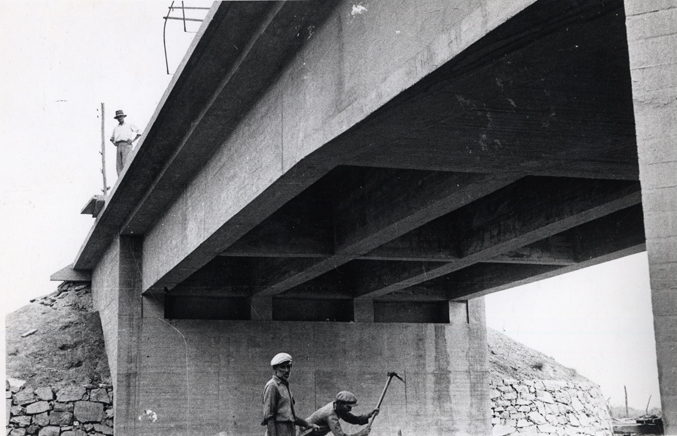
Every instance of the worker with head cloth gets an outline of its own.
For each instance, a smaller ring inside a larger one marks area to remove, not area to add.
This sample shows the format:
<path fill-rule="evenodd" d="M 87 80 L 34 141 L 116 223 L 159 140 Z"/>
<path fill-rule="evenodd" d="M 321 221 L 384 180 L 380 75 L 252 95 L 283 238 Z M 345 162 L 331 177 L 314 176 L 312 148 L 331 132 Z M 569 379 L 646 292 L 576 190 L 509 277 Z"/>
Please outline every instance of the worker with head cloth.
<path fill-rule="evenodd" d="M 264 387 L 263 394 L 263 420 L 262 425 L 267 426 L 266 436 L 295 436 L 296 432 L 295 425 L 316 429 L 320 427 L 309 423 L 301 418 L 297 417 L 294 408 L 294 399 L 290 390 L 288 380 L 290 375 L 292 364 L 292 357 L 286 353 L 279 353 L 273 357 L 270 363 L 273 371 L 273 376 Z"/>
<path fill-rule="evenodd" d="M 316 424 L 320 429 L 308 429 L 302 433 L 305 436 L 322 436 L 327 435 L 330 431 L 336 436 L 367 436 L 371 430 L 369 426 L 352 435 L 348 435 L 342 430 L 339 419 L 355 425 L 363 425 L 368 423 L 370 418 L 379 413 L 379 409 L 374 409 L 369 413 L 365 415 L 352 415 L 351 408 L 357 405 L 357 398 L 351 392 L 345 391 L 341 391 L 336 396 L 335 401 L 329 403 L 319 409 L 305 420 L 310 424 Z"/>

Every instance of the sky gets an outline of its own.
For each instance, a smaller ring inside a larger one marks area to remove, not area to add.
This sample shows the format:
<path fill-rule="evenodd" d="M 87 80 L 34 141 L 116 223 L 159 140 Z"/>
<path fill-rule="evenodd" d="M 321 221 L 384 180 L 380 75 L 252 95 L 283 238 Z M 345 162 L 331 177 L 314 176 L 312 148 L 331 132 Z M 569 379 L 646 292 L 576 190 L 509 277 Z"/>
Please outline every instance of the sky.
<path fill-rule="evenodd" d="M 91 216 L 79 214 L 90 198 L 103 190 L 101 167 L 101 103 L 105 104 L 106 175 L 109 187 L 116 183 L 114 146 L 107 141 L 116 122 L 113 118 L 115 110 L 123 109 L 132 123 L 145 130 L 173 75 L 167 75 L 163 45 L 163 25 L 170 1 L 90 0 L 71 1 L 59 0 L 23 2 L 0 0 L 0 145 L 3 155 L 0 166 L 0 271 L 3 316 L 37 298 L 53 292 L 59 283 L 49 281 L 49 276 L 72 262 L 94 221 Z M 646 252 L 486 297 L 488 325 L 550 356 L 599 384 L 611 404 L 623 404 L 623 386 L 627 386 L 630 406 L 644 410 L 651 395 L 651 408 L 660 405 Z M 200 25 L 190 21 L 186 33 L 180 20 L 167 22 L 166 39 L 170 74 L 176 70 Z M 193 0 L 184 2 L 186 6 L 211 6 L 211 2 Z M 201 19 L 207 11 L 195 11 L 189 16 Z M 2 343 L 4 347 L 4 320 L 2 316 Z"/>

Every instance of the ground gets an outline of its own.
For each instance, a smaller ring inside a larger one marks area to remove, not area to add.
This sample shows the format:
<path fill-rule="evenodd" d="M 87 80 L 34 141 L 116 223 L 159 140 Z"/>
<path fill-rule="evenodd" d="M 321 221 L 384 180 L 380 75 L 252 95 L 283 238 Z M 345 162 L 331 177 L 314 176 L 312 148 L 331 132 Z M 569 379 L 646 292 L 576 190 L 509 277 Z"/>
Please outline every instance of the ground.
<path fill-rule="evenodd" d="M 488 340 L 490 376 L 492 380 L 510 379 L 525 380 L 562 380 L 576 382 L 589 382 L 591 381 L 578 374 L 576 370 L 562 365 L 549 356 L 528 347 L 489 327 L 487 332 Z"/>
<path fill-rule="evenodd" d="M 98 313 L 93 311 L 89 286 L 84 284 L 61 285 L 59 290 L 47 296 L 40 298 L 6 316 L 6 376 L 26 381 L 29 387 L 51 386 L 57 388 L 71 383 L 84 384 L 110 383 L 110 373 L 107 362 L 102 331 Z"/>

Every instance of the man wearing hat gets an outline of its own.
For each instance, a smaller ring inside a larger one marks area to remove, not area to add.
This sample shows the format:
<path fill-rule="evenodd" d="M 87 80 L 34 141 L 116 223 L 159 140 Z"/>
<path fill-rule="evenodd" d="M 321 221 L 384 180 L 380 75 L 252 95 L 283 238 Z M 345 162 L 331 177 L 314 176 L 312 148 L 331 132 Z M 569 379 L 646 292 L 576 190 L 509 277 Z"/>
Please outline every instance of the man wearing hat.
<path fill-rule="evenodd" d="M 331 431 L 335 436 L 367 436 L 370 431 L 370 426 L 366 427 L 358 432 L 351 435 L 347 435 L 342 429 L 339 420 L 340 419 L 352 424 L 359 425 L 368 424 L 370 418 L 379 413 L 379 409 L 375 409 L 365 415 L 352 415 L 351 408 L 357 405 L 357 398 L 351 392 L 345 391 L 341 391 L 336 396 L 335 401 L 329 403 L 319 409 L 305 420 L 310 424 L 315 424 L 319 426 L 319 429 L 307 429 L 301 434 L 304 436 L 322 436 L 326 435 Z"/>
<path fill-rule="evenodd" d="M 125 123 L 125 115 L 122 110 L 117 110 L 114 117 L 119 123 L 113 130 L 110 140 L 117 148 L 117 158 L 116 167 L 118 176 L 122 171 L 127 163 L 132 150 L 132 143 L 141 136 L 139 129 L 130 123 Z"/>
<path fill-rule="evenodd" d="M 315 429 L 320 429 L 317 425 L 309 423 L 296 415 L 294 408 L 294 399 L 290 390 L 288 381 L 292 365 L 292 357 L 286 353 L 279 353 L 273 357 L 270 364 L 273 370 L 273 377 L 266 385 L 263 391 L 263 420 L 262 425 L 267 426 L 266 436 L 295 436 L 296 432 L 295 425 Z"/>

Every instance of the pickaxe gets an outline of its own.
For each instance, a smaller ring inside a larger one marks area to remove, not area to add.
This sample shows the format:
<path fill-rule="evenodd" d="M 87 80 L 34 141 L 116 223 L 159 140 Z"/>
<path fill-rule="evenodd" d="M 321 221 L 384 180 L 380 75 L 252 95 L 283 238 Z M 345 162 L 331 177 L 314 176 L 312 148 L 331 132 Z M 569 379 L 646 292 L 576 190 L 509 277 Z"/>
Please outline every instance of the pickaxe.
<path fill-rule="evenodd" d="M 380 408 L 389 385 L 393 377 L 395 377 L 402 381 L 404 383 L 406 383 L 404 379 L 401 377 L 395 372 L 388 372 L 387 375 L 387 381 L 384 388 L 380 398 L 376 407 L 376 409 L 380 409 Z M 368 425 L 369 430 L 370 429 L 374 421 L 376 416 L 374 416 L 371 420 Z"/>

